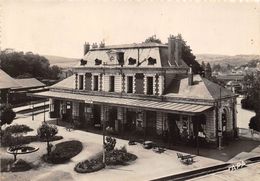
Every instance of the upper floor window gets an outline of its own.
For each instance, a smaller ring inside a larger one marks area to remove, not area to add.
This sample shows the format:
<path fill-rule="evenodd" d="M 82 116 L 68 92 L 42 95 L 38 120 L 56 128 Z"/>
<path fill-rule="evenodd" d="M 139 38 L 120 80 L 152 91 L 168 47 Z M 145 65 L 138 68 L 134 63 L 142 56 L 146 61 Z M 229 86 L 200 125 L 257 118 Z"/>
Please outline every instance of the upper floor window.
<path fill-rule="evenodd" d="M 80 61 L 80 65 L 86 65 L 87 63 L 87 61 L 82 59 Z"/>
<path fill-rule="evenodd" d="M 131 57 L 127 60 L 129 61 L 128 64 L 129 65 L 135 65 L 136 63 L 136 59 L 135 59 Z"/>
<path fill-rule="evenodd" d="M 98 75 L 94 75 L 96 76 L 93 76 L 93 89 L 94 91 L 98 91 L 99 83 L 98 79 Z"/>
<path fill-rule="evenodd" d="M 133 93 L 133 76 L 128 76 L 127 79 L 127 93 Z"/>
<path fill-rule="evenodd" d="M 110 76 L 109 83 L 110 88 L 109 86 L 109 92 L 114 92 L 115 90 L 115 77 L 114 76 Z"/>
<path fill-rule="evenodd" d="M 156 59 L 155 59 L 151 57 L 149 57 L 148 60 L 148 65 L 152 65 L 156 64 Z"/>
<path fill-rule="evenodd" d="M 152 95 L 153 93 L 153 77 L 147 77 L 147 95 Z"/>
<path fill-rule="evenodd" d="M 102 62 L 102 60 L 96 59 L 95 60 L 95 65 L 100 65 Z"/>
<path fill-rule="evenodd" d="M 79 89 L 82 90 L 83 89 L 83 85 L 84 77 L 83 75 L 79 75 Z"/>

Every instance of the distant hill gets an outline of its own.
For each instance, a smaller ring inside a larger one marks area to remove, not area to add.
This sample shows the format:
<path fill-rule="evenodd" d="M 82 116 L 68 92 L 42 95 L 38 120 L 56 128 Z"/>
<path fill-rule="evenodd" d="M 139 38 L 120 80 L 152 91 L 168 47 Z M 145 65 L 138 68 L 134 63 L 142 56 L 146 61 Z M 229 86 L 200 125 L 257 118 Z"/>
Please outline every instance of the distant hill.
<path fill-rule="evenodd" d="M 196 59 L 200 64 L 203 60 L 204 62 L 208 62 L 212 65 L 215 64 L 226 65 L 224 64 L 229 64 L 234 66 L 238 66 L 243 65 L 247 63 L 251 60 L 259 59 L 260 61 L 260 55 L 238 55 L 232 56 L 226 55 L 208 54 L 198 54 L 196 55 Z"/>
<path fill-rule="evenodd" d="M 56 65 L 63 68 L 71 67 L 77 64 L 79 60 L 80 59 L 74 58 L 70 58 L 57 56 L 49 55 L 42 55 L 49 60 L 51 66 L 52 65 Z"/>

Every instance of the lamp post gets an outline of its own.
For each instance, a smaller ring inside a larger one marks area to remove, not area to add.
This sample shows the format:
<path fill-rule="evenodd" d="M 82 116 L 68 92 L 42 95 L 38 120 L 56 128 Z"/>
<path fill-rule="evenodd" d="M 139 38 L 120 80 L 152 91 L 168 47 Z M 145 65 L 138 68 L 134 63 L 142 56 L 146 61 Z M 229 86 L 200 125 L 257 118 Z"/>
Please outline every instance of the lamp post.
<path fill-rule="evenodd" d="M 198 123 L 198 119 L 196 122 L 197 135 L 196 139 L 197 143 L 197 155 L 199 155 L 199 134 Z"/>
<path fill-rule="evenodd" d="M 45 115 L 45 99 L 44 102 L 44 122 L 46 122 Z"/>

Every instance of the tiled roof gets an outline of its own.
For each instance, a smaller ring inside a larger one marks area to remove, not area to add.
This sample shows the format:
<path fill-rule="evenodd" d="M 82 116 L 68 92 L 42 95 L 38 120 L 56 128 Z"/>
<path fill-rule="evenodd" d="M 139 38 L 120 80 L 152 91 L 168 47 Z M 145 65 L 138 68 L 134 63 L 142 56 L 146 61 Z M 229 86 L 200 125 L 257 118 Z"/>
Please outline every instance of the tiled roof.
<path fill-rule="evenodd" d="M 35 78 L 25 78 L 23 79 L 15 79 L 18 84 L 20 84 L 21 87 L 18 88 L 29 88 L 42 87 L 46 85 Z"/>
<path fill-rule="evenodd" d="M 210 93 L 212 97 L 212 98 L 217 99 L 221 99 L 219 98 L 225 97 L 236 96 L 233 92 L 213 82 L 205 78 L 202 78 L 203 81 L 205 85 Z"/>
<path fill-rule="evenodd" d="M 56 88 L 69 89 L 73 89 L 74 87 L 75 82 L 75 78 L 74 76 L 76 75 L 73 75 L 69 77 L 51 86 L 50 88 Z"/>
<path fill-rule="evenodd" d="M 169 97 L 177 97 L 179 98 L 184 97 L 182 98 L 200 99 L 213 100 L 226 97 L 230 97 L 235 96 L 235 94 L 229 90 L 217 84 L 212 82 L 209 80 L 205 78 L 203 78 L 199 75 L 194 75 L 193 80 L 193 85 L 191 86 L 188 85 L 188 78 L 186 78 L 179 80 L 173 81 L 173 83 L 170 88 L 167 92 L 166 96 Z"/>
<path fill-rule="evenodd" d="M 16 80 L 11 77 L 1 69 L 0 70 L 0 89 L 7 89 L 20 87 L 20 86 L 16 81 Z"/>

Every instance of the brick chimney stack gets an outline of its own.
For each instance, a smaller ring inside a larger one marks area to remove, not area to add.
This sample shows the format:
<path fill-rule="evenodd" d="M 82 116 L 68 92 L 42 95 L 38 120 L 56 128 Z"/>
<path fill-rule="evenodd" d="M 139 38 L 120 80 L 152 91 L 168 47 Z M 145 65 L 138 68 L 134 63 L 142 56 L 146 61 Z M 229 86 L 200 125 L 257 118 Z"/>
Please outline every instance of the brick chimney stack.
<path fill-rule="evenodd" d="M 193 76 L 192 67 L 190 67 L 188 73 L 188 85 L 191 86 L 193 85 Z"/>
<path fill-rule="evenodd" d="M 181 52 L 182 47 L 181 40 L 178 38 L 173 37 L 175 36 L 170 35 L 170 37 L 168 39 L 168 52 L 169 62 L 172 66 L 176 64 L 178 66 L 182 65 L 181 64 L 181 60 L 182 50 Z"/>
<path fill-rule="evenodd" d="M 84 55 L 86 55 L 90 49 L 90 44 L 85 42 L 84 47 Z"/>
<path fill-rule="evenodd" d="M 171 66 L 175 64 L 174 61 L 174 57 L 175 43 L 175 39 L 171 34 L 170 37 L 168 39 L 168 54 L 169 62 Z"/>

